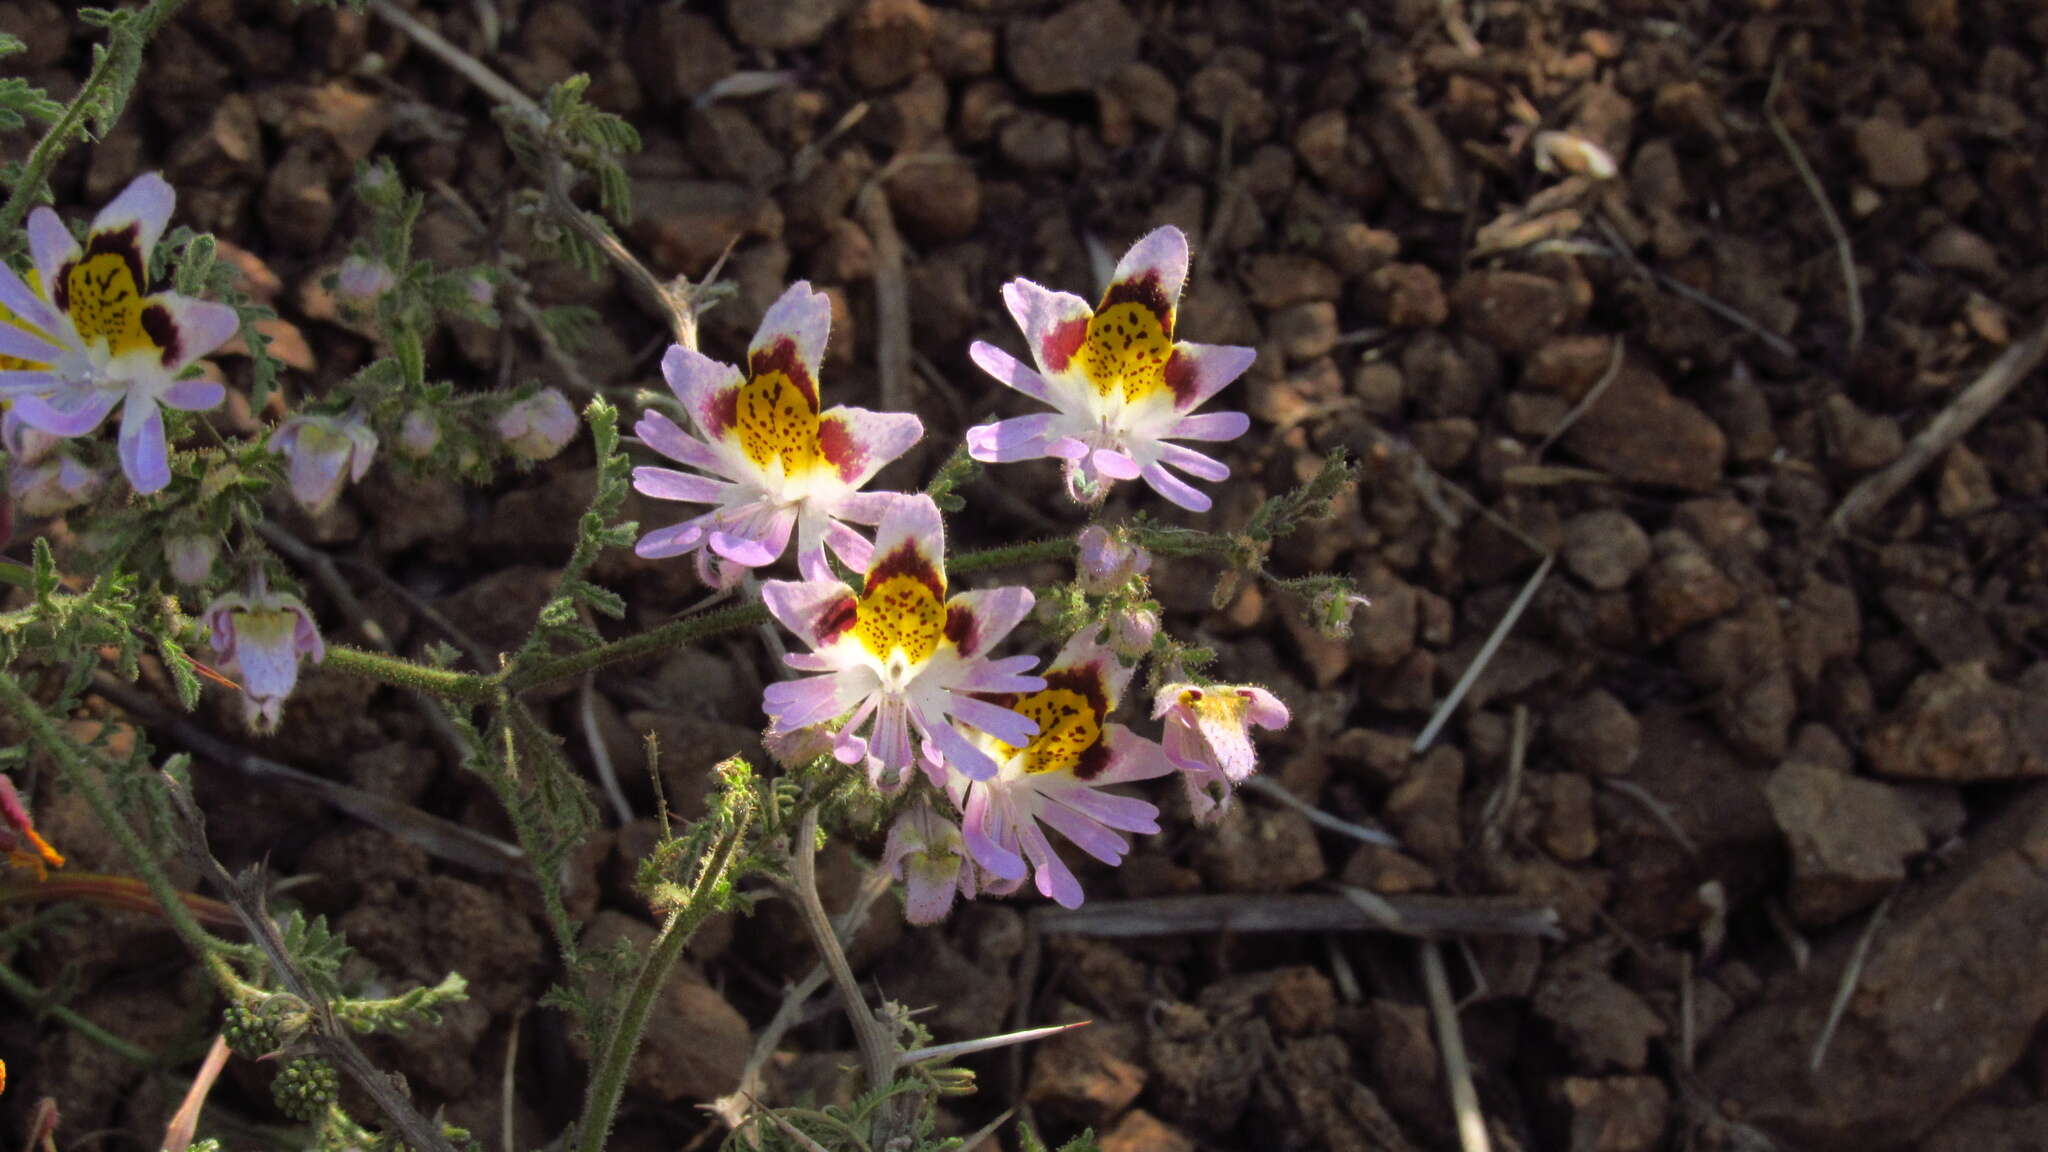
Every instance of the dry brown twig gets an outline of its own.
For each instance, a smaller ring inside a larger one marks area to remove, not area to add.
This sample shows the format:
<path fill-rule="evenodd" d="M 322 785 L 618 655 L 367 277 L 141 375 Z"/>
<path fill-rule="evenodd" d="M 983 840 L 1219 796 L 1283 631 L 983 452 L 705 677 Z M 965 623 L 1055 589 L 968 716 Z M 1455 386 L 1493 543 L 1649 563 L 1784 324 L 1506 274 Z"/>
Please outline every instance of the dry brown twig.
<path fill-rule="evenodd" d="M 196 1135 L 199 1117 L 210 1093 L 228 1059 L 229 1052 L 224 1036 L 216 1034 L 182 1102 L 168 1124 L 162 1146 L 163 1152 L 186 1152 Z"/>
<path fill-rule="evenodd" d="M 1373 932 L 1441 938 L 1469 935 L 1502 935 L 1559 938 L 1557 913 L 1550 906 L 1512 897 L 1384 896 L 1341 885 L 1336 893 L 1293 893 L 1253 897 L 1213 894 L 1089 902 L 1077 909 L 1035 908 L 1026 919 L 1035 930 L 1046 935 L 1070 934 L 1112 939 L 1205 934 Z"/>
<path fill-rule="evenodd" d="M 1775 66 L 1763 105 L 1765 118 L 1773 133 L 1787 153 L 1808 193 L 1818 206 L 1834 244 L 1845 291 L 1850 325 L 1848 352 L 1853 357 L 1860 347 L 1865 329 L 1865 316 L 1853 249 L 1846 231 L 1822 183 L 1776 110 L 1776 100 L 1782 85 L 1786 58 L 1781 56 Z"/>
<path fill-rule="evenodd" d="M 1480 1110 L 1459 1024 L 1457 1008 L 1451 998 L 1448 981 L 1437 943 L 1425 939 L 1419 945 L 1426 994 L 1433 1019 L 1461 1148 L 1466 1152 L 1491 1152 L 1484 1114 Z"/>
<path fill-rule="evenodd" d="M 1809 1071 L 1818 1074 L 1839 1024 L 1860 981 L 1870 948 L 1896 895 L 1896 891 L 1884 898 L 1872 912 L 1850 955 L 1823 1026 L 1813 1046 L 1809 1061 Z"/>
<path fill-rule="evenodd" d="M 1998 406 L 2048 357 L 2048 318 L 2044 318 L 2027 337 L 2009 346 L 1979 377 L 1960 393 L 1908 443 L 1898 458 L 1882 469 L 1865 477 L 1845 496 L 1828 520 L 1829 531 L 1839 537 L 1853 530 L 1863 518 L 1886 503 L 1941 454 Z"/>

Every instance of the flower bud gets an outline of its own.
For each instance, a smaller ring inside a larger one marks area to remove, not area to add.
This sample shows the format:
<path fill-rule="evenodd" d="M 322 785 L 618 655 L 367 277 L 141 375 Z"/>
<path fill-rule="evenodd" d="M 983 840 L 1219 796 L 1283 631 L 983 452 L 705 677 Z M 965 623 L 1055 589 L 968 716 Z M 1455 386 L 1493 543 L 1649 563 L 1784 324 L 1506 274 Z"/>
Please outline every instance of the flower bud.
<path fill-rule="evenodd" d="M 1105 595 L 1123 586 L 1133 578 L 1148 571 L 1151 563 L 1150 554 L 1143 548 L 1112 536 L 1108 530 L 1098 525 L 1090 525 L 1077 536 L 1077 579 L 1083 590 L 1090 595 Z"/>
<path fill-rule="evenodd" d="M 396 286 L 397 280 L 392 270 L 383 263 L 352 256 L 343 262 L 337 274 L 335 289 L 342 302 L 359 307 L 369 307 L 381 296 Z"/>
<path fill-rule="evenodd" d="M 465 288 L 470 302 L 478 308 L 487 308 L 495 301 L 496 287 L 488 277 L 478 274 L 468 278 Z"/>
<path fill-rule="evenodd" d="M 498 417 L 496 428 L 510 454 L 531 461 L 547 460 L 557 454 L 574 438 L 578 425 L 578 419 L 567 398 L 558 389 L 548 388 L 509 406 Z"/>
<path fill-rule="evenodd" d="M 218 541 L 210 535 L 192 533 L 171 536 L 166 539 L 164 548 L 167 565 L 174 580 L 180 584 L 191 587 L 202 587 L 210 577 L 218 549 Z"/>
<path fill-rule="evenodd" d="M 1149 609 L 1137 608 L 1126 608 L 1119 611 L 1112 617 L 1108 631 L 1108 647 L 1125 661 L 1136 661 L 1151 651 L 1160 623 L 1157 614 Z"/>
<path fill-rule="evenodd" d="M 416 408 L 407 412 L 402 420 L 398 437 L 398 448 L 405 455 L 414 459 L 422 459 L 431 454 L 440 443 L 442 435 L 439 420 L 433 412 L 424 408 Z"/>

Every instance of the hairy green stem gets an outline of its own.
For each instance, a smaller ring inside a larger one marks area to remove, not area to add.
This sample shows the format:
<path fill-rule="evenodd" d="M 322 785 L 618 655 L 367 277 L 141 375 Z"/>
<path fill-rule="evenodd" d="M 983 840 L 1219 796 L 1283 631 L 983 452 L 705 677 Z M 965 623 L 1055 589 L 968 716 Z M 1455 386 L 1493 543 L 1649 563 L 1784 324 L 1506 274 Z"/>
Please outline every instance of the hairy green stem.
<path fill-rule="evenodd" d="M 238 1000 L 248 988 L 219 953 L 228 944 L 211 935 L 198 923 L 157 859 L 116 806 L 93 767 L 109 773 L 114 769 L 103 758 L 64 735 L 11 672 L 0 671 L 0 707 L 14 716 L 34 742 L 56 763 L 63 779 L 85 797 L 100 824 L 114 837 L 130 863 L 157 901 L 170 924 L 204 966 L 223 993 Z"/>
<path fill-rule="evenodd" d="M 156 1068 L 162 1063 L 157 1056 L 100 1026 L 72 1009 L 58 1002 L 45 991 L 6 965 L 0 963 L 0 987 L 32 1011 L 45 1013 L 81 1035 L 127 1061 L 146 1068 Z"/>
<path fill-rule="evenodd" d="M 341 645 L 328 646 L 323 666 L 350 675 L 443 698 L 475 703 L 485 703 L 493 698 L 495 690 L 494 678 L 483 674 L 467 673 L 435 668 L 400 658 Z"/>
<path fill-rule="evenodd" d="M 747 829 L 746 821 L 736 821 L 712 847 L 685 904 L 670 912 L 635 979 L 627 999 L 608 1032 L 596 1061 L 576 1138 L 577 1152 L 602 1152 L 656 998 L 690 938 L 715 909 L 716 893 L 732 866 Z"/>
<path fill-rule="evenodd" d="M 73 139 L 82 135 L 93 106 L 126 69 L 128 53 L 138 54 L 161 26 L 184 4 L 185 0 L 154 0 L 133 19 L 139 42 L 124 41 L 127 31 L 114 31 L 81 88 L 24 160 L 19 178 L 0 207 L 0 237 L 13 237 L 46 183 L 51 170 Z M 123 92 L 119 98 L 124 105 L 128 94 Z M 118 106 L 108 121 L 119 116 Z"/>

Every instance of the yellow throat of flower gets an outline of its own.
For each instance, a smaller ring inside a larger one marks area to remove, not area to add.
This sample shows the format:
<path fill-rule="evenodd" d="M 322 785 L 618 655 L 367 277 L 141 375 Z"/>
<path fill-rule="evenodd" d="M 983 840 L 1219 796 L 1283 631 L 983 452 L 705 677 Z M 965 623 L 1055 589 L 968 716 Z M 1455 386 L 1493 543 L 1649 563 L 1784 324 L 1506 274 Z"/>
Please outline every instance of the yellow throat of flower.
<path fill-rule="evenodd" d="M 1022 756 L 1022 770 L 1027 774 L 1077 770 L 1088 752 L 1099 744 L 1102 736 L 1102 718 L 1095 703 L 1084 693 L 1072 687 L 1055 685 L 1025 697 L 1014 705 L 1015 710 L 1037 723 L 1040 731 L 1023 750 L 1003 744 L 1006 759 Z"/>
<path fill-rule="evenodd" d="M 1159 314 L 1143 303 L 1129 300 L 1109 305 L 1096 313 L 1088 324 L 1086 337 L 1078 355 L 1078 363 L 1099 396 L 1105 399 L 1120 398 L 1127 405 L 1169 390 L 1164 371 L 1172 353 L 1172 341 Z"/>
<path fill-rule="evenodd" d="M 909 667 L 923 664 L 935 652 L 945 632 L 946 607 L 927 581 L 911 573 L 898 573 L 872 583 L 860 598 L 854 633 L 867 650 L 886 663 L 898 654 Z"/>
<path fill-rule="evenodd" d="M 807 472 L 824 462 L 819 447 L 819 414 L 817 405 L 787 373 L 776 369 L 757 373 L 740 388 L 736 409 L 737 432 L 741 447 L 750 460 L 764 469 L 779 458 L 786 476 Z"/>
<path fill-rule="evenodd" d="M 119 252 L 103 251 L 88 255 L 70 266 L 65 278 L 65 308 L 83 342 L 89 347 L 96 339 L 105 338 L 110 356 L 118 357 L 130 352 L 157 349 L 161 343 L 150 333 L 145 322 L 145 305 L 128 257 Z"/>

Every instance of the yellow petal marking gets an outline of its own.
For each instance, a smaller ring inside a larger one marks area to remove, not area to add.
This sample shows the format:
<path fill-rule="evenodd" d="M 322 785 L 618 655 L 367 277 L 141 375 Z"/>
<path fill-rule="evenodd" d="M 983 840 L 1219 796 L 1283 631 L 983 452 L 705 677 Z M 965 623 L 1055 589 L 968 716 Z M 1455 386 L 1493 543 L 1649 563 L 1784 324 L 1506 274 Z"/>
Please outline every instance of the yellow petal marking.
<path fill-rule="evenodd" d="M 71 265 L 66 280 L 68 313 L 81 338 L 89 346 L 96 338 L 105 337 L 111 356 L 158 347 L 143 325 L 144 301 L 126 258 L 119 253 L 102 251 L 88 256 Z"/>
<path fill-rule="evenodd" d="M 854 633 L 871 654 L 886 662 L 897 652 L 910 665 L 919 665 L 931 657 L 943 637 L 947 611 L 928 583 L 908 573 L 889 576 L 867 589 L 860 599 Z"/>
<path fill-rule="evenodd" d="M 1086 694 L 1071 688 L 1054 686 L 1024 697 L 1013 708 L 1039 725 L 1039 732 L 1023 750 L 1004 744 L 1001 760 L 1023 754 L 1023 771 L 1028 774 L 1075 770 L 1087 752 L 1098 744 L 1102 735 L 1102 718 Z"/>
<path fill-rule="evenodd" d="M 1120 396 L 1127 405 L 1168 390 L 1164 371 L 1172 352 L 1172 342 L 1157 313 L 1142 303 L 1127 300 L 1099 310 L 1088 323 L 1086 338 L 1079 353 L 1079 364 L 1100 397 Z"/>
<path fill-rule="evenodd" d="M 797 475 L 823 463 L 819 448 L 819 414 L 801 388 L 784 372 L 771 370 L 755 376 L 740 387 L 736 411 L 737 432 L 743 452 L 758 466 L 767 468 L 773 460 L 780 459 L 785 475 Z"/>

